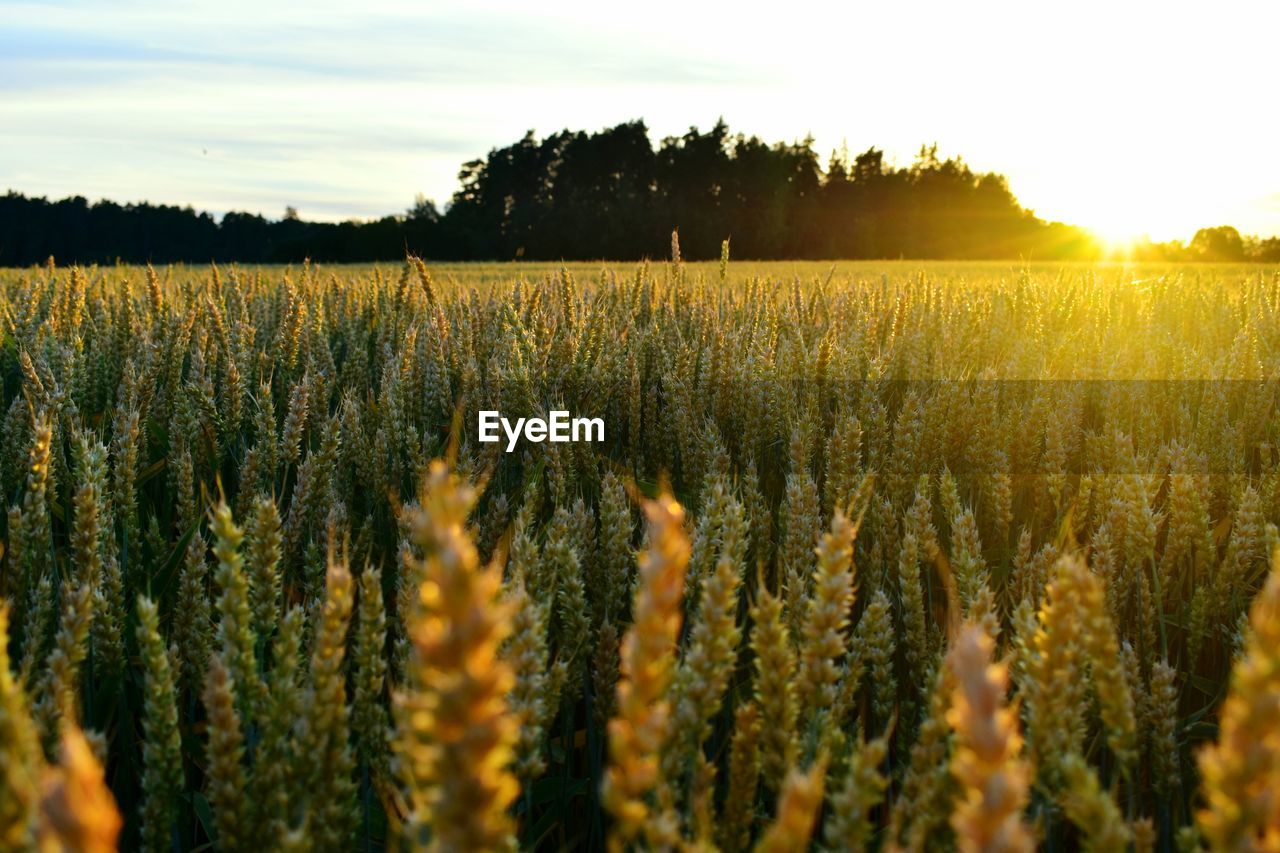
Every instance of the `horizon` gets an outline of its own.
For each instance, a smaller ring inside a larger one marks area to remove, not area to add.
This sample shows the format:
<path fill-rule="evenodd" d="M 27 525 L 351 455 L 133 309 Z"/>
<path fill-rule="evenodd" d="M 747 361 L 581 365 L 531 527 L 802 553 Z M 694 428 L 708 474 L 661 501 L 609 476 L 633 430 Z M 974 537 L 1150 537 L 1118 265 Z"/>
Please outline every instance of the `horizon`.
<path fill-rule="evenodd" d="M 909 165 L 920 145 L 938 142 L 940 154 L 963 157 L 976 171 L 1003 174 L 1020 203 L 1042 219 L 1084 227 L 1106 239 L 1188 240 L 1200 228 L 1227 224 L 1259 237 L 1280 236 L 1280 160 L 1261 160 L 1262 142 L 1280 133 L 1280 119 L 1263 109 L 1268 78 L 1266 39 L 1280 24 L 1280 8 L 1238 0 L 1206 20 L 1194 15 L 1194 6 L 1138 3 L 1117 11 L 1097 2 L 1072 7 L 1069 19 L 1003 2 L 985 2 L 976 14 L 934 3 L 912 9 L 841 10 L 842 18 L 804 4 L 783 20 L 720 18 L 713 11 L 663 4 L 641 19 L 607 15 L 571 3 L 532 12 L 517 4 L 445 5 L 426 11 L 381 2 L 352 14 L 308 6 L 306 17 L 287 8 L 181 6 L 184 24 L 157 23 L 141 3 L 0 3 L 10 25 L 0 37 L 0 114 L 8 128 L 0 146 L 0 186 L 28 195 L 190 206 L 219 218 L 233 209 L 279 219 L 289 205 L 310 222 L 368 220 L 405 212 L 419 192 L 443 207 L 455 191 L 460 166 L 533 130 L 541 137 L 564 128 L 591 131 L 643 117 L 654 141 L 725 118 L 731 129 L 775 143 L 812 137 L 822 167 L 843 143 L 854 153 L 876 145 L 893 164 Z M 1053 27 L 1053 43 L 1035 34 Z"/>

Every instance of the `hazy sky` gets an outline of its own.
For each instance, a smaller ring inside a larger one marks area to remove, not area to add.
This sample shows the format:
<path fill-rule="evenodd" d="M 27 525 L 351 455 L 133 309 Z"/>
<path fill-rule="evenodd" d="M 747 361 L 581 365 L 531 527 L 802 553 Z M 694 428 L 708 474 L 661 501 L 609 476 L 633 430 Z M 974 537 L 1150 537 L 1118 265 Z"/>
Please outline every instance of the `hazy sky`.
<path fill-rule="evenodd" d="M 854 153 L 874 144 L 905 165 L 923 141 L 1008 176 L 1015 194 L 1039 214 L 1109 231 L 1186 239 L 1199 225 L 1231 223 L 1248 232 L 1280 235 L 1280 63 L 1276 56 L 1280 3 L 1275 0 L 1019 2 L 785 3 L 755 4 L 487 2 L 246 3 L 0 2 L 0 191 L 180 203 L 215 212 L 250 210 L 277 218 L 291 204 L 307 219 L 367 218 L 406 209 L 419 191 L 444 203 L 453 192 L 460 163 L 518 139 L 526 130 L 593 129 L 644 117 L 655 139 L 724 117 L 732 129 L 786 141 L 812 133 L 823 158 L 844 141 Z"/>

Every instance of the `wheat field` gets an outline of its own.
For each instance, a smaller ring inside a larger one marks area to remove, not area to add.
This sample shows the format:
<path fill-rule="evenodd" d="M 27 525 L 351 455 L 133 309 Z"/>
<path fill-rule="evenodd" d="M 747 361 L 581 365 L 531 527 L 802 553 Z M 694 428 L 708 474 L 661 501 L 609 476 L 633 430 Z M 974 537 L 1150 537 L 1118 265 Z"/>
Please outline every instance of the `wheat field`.
<path fill-rule="evenodd" d="M 0 484 L 7 501 L 0 597 L 0 850 L 483 850 L 514 849 L 1112 851 L 1280 849 L 1280 271 L 1270 267 L 962 264 L 684 264 L 673 241 L 672 260 L 642 264 L 302 267 L 40 268 L 0 271 Z M 476 411 L 526 417 L 558 409 L 604 419 L 602 443 L 478 442 Z"/>

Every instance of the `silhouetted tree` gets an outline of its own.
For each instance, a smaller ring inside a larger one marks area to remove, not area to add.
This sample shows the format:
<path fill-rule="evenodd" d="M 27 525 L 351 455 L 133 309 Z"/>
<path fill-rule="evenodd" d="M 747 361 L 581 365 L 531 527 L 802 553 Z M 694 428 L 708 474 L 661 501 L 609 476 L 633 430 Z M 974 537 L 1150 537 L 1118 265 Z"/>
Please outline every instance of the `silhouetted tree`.
<path fill-rule="evenodd" d="M 415 196 L 414 205 L 408 209 L 406 215 L 409 220 L 413 220 L 434 223 L 439 221 L 440 215 L 434 201 L 420 193 Z"/>
<path fill-rule="evenodd" d="M 1280 237 L 1273 237 L 1264 239 L 1256 240 L 1251 253 L 1251 258 L 1257 261 L 1269 263 L 1280 263 Z"/>
<path fill-rule="evenodd" d="M 593 133 L 564 130 L 540 139 L 533 132 L 460 167 L 459 188 L 443 211 L 421 194 L 404 214 L 366 222 L 314 223 L 302 220 L 292 206 L 280 222 L 233 211 L 220 220 L 187 208 L 69 198 L 53 202 L 11 192 L 0 198 L 0 266 L 41 264 L 50 255 L 66 263 L 206 261 L 293 262 L 306 258 L 331 262 L 396 260 L 408 253 L 439 259 L 629 259 L 666 256 L 671 232 L 678 229 L 685 258 L 713 259 L 728 237 L 738 258 L 930 258 L 1089 259 L 1100 255 L 1096 241 L 1080 228 L 1043 221 L 1020 205 L 1001 174 L 975 172 L 959 157 L 942 157 L 936 144 L 922 146 L 910 166 L 894 167 L 875 146 L 851 157 L 847 150 L 834 151 L 823 172 L 810 139 L 770 144 L 755 136 L 733 135 L 722 119 L 704 133 L 695 127 L 653 145 L 643 120 L 628 122 Z M 1185 249 L 1178 243 L 1147 243 L 1134 248 L 1135 259 L 1280 260 L 1280 239 L 1245 239 L 1231 226 L 1202 229 Z"/>
<path fill-rule="evenodd" d="M 1192 239 L 1189 248 L 1192 254 L 1199 260 L 1232 262 L 1245 260 L 1244 242 L 1237 229 L 1229 225 L 1199 229 Z"/>

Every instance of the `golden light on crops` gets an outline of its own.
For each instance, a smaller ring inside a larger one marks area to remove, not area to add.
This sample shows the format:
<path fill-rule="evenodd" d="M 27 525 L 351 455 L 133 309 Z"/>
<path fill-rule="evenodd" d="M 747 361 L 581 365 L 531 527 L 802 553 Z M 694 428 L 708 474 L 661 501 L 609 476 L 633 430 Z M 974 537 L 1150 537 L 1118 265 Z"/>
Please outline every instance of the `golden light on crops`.
<path fill-rule="evenodd" d="M 685 262 L 675 235 L 669 263 L 488 265 L 129 267 L 0 269 L 0 305 L 8 310 L 0 479 L 9 495 L 0 591 L 0 849 L 44 848 L 153 850 L 245 849 L 258 837 L 292 837 L 301 848 L 333 852 L 368 843 L 411 850 L 524 848 L 563 835 L 566 849 L 677 846 L 683 839 L 709 850 L 806 850 L 816 843 L 976 850 L 997 835 L 1029 850 L 1041 797 L 1062 815 L 1042 830 L 1048 843 L 1116 851 L 1198 831 L 1219 851 L 1270 830 L 1256 791 L 1273 789 L 1280 728 L 1280 549 L 1270 567 L 1280 513 L 1280 463 L 1268 451 L 1277 423 L 1275 311 L 1280 281 L 1236 268 L 1164 266 L 1138 286 L 1123 267 L 787 263 Z M 605 420 L 608 440 L 562 443 L 529 427 L 511 453 L 485 442 L 479 404 L 510 417 L 548 402 Z M 190 744 L 207 757 L 201 774 L 186 772 Z M 159 566 L 153 587 L 138 566 Z"/>

